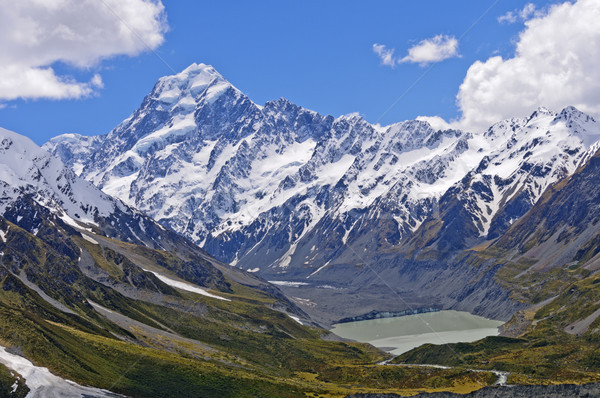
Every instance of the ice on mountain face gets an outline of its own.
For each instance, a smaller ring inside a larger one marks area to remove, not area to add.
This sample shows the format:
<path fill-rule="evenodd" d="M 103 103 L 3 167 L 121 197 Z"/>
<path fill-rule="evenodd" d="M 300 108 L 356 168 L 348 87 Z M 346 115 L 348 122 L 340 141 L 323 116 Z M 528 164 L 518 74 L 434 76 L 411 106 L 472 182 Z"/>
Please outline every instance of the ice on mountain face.
<path fill-rule="evenodd" d="M 148 152 L 148 150 L 154 146 L 159 146 L 164 147 L 165 143 L 177 140 L 179 136 L 184 136 L 189 133 L 194 131 L 196 127 L 193 114 L 186 114 L 182 115 L 176 115 L 172 120 L 170 124 L 146 136 L 140 140 L 134 145 L 133 150 L 142 157 Z"/>
<path fill-rule="evenodd" d="M 396 245 L 415 231 L 431 216 L 443 195 L 450 190 L 455 193 L 482 237 L 496 233 L 536 200 L 546 187 L 581 164 L 600 130 L 593 119 L 569 107 L 558 114 L 541 107 L 528 118 L 505 120 L 478 134 L 434 129 L 425 121 L 407 121 L 387 126 L 370 125 L 356 113 L 339 117 L 324 116 L 281 99 L 258 106 L 228 82 L 211 66 L 194 64 L 179 74 L 161 78 L 136 112 L 106 136 L 87 159 L 82 175 L 109 193 L 140 209 L 162 223 L 189 237 L 220 259 L 253 269 L 259 264 L 262 273 L 274 268 L 286 271 L 307 264 L 315 270 L 332 259 L 322 254 L 340 251 L 340 246 L 353 245 L 365 236 L 388 245 Z"/>
<path fill-rule="evenodd" d="M 469 181 L 459 189 L 458 197 L 472 216 L 481 237 L 495 238 L 535 203 L 550 185 L 572 173 L 589 158 L 590 153 L 595 152 L 593 144 L 600 136 L 600 125 L 591 118 L 572 108 L 567 108 L 558 115 L 545 108 L 539 108 L 527 119 L 503 121 L 491 127 L 486 133 L 486 137 L 493 137 L 496 148 L 487 153 L 485 160 L 469 176 Z"/>
<path fill-rule="evenodd" d="M 4 184 L 3 199 L 0 205 L 2 211 L 19 196 L 25 193 L 31 193 L 41 197 L 47 203 L 54 202 L 72 218 L 85 223 L 94 224 L 96 215 L 106 216 L 112 213 L 115 207 L 114 201 L 104 194 L 100 192 L 88 182 L 78 178 L 73 172 L 64 166 L 62 162 L 40 148 L 27 138 L 4 129 L 0 129 L 0 179 Z"/>

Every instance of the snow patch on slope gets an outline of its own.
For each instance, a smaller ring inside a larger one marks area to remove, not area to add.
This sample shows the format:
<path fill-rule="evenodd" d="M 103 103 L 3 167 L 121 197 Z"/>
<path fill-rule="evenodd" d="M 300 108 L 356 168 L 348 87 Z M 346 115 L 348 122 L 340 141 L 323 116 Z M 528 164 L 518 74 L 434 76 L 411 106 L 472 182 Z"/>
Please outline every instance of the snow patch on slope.
<path fill-rule="evenodd" d="M 96 397 L 100 398 L 105 397 L 123 397 L 108 391 L 95 388 L 81 386 L 72 381 L 61 378 L 52 374 L 47 368 L 35 366 L 32 362 L 23 357 L 7 352 L 5 347 L 0 346 L 0 363 L 20 374 L 25 380 L 26 385 L 30 390 L 26 398 L 43 397 L 56 397 L 73 398 Z"/>
<path fill-rule="evenodd" d="M 144 269 L 144 271 L 150 272 L 156 276 L 160 280 L 166 284 L 173 287 L 195 293 L 205 296 L 225 301 L 230 301 L 232 300 L 223 297 L 212 294 L 201 288 L 188 282 L 184 282 L 175 280 L 157 272 Z"/>

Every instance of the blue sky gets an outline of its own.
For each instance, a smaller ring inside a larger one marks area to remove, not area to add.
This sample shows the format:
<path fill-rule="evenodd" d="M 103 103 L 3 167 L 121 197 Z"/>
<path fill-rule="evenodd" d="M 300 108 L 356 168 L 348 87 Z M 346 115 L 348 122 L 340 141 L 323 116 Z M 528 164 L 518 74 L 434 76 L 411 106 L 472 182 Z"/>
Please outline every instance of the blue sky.
<path fill-rule="evenodd" d="M 108 54 L 84 66 L 54 61 L 48 65 L 59 75 L 75 81 L 89 81 L 98 74 L 103 82 L 90 93 L 75 99 L 18 98 L 0 100 L 0 126 L 28 136 L 39 144 L 54 136 L 69 132 L 91 135 L 106 133 L 136 109 L 159 77 L 181 71 L 195 61 L 213 65 L 222 75 L 259 104 L 281 97 L 324 114 L 339 115 L 357 111 L 370 122 L 387 124 L 424 115 L 438 115 L 449 121 L 461 117 L 456 97 L 467 72 L 474 62 L 499 55 L 504 59 L 513 58 L 519 33 L 525 29 L 524 21 L 515 16 L 530 2 L 518 0 L 497 0 L 360 1 L 264 1 L 260 2 L 234 1 L 204 2 L 188 0 L 162 0 L 168 30 L 155 50 L 131 55 Z M 373 44 L 378 43 L 395 49 L 396 58 L 404 57 L 410 48 L 437 35 L 458 39 L 457 53 L 443 61 L 429 64 L 401 63 L 392 67 L 383 65 L 373 50 Z M 498 22 L 498 17 L 514 12 L 513 21 Z M 538 10 L 558 2 L 532 2 Z M 404 97 L 400 96 L 420 78 L 418 82 Z M 397 101 L 396 105 L 384 115 L 385 111 Z"/>

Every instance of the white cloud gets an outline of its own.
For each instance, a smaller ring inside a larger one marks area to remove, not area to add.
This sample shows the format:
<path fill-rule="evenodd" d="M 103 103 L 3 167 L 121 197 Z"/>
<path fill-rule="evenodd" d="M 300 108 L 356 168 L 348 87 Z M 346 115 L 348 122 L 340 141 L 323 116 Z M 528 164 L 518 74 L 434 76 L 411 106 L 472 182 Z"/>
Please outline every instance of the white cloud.
<path fill-rule="evenodd" d="M 506 23 L 507 24 L 512 24 L 517 22 L 518 18 L 516 14 L 512 11 L 508 11 L 508 12 L 497 18 L 498 22 L 502 24 Z"/>
<path fill-rule="evenodd" d="M 458 56 L 458 41 L 454 36 L 438 35 L 432 38 L 423 40 L 408 50 L 408 55 L 398 61 L 398 63 L 406 63 L 404 62 L 416 63 L 423 65 L 442 61 L 446 59 Z"/>
<path fill-rule="evenodd" d="M 600 29 L 600 0 L 580 0 L 575 3 L 566 2 L 552 7 L 545 13 L 527 21 L 524 30 L 520 33 L 514 57 L 507 59 L 495 55 L 484 62 L 476 61 L 469 69 L 457 95 L 457 102 L 463 116 L 456 126 L 473 130 L 484 129 L 495 122 L 508 117 L 523 116 L 542 105 L 557 111 L 570 104 L 585 112 L 600 115 Z"/>
<path fill-rule="evenodd" d="M 522 21 L 526 21 L 532 17 L 542 15 L 542 11 L 538 10 L 537 9 L 534 3 L 528 3 L 520 10 L 509 11 L 503 15 L 497 18 L 498 22 L 504 24 L 510 24 L 515 23 L 520 20 Z"/>
<path fill-rule="evenodd" d="M 58 76 L 52 66 L 57 62 L 62 62 L 85 70 L 95 66 L 102 60 L 117 55 L 136 55 L 146 50 L 156 48 L 163 43 L 167 27 L 163 4 L 158 0 L 0 0 L 0 73 L 0 99 L 11 100 L 18 98 L 50 98 L 54 99 L 79 98 L 87 96 L 103 86 L 101 76 L 96 74 L 87 82 L 77 81 L 67 76 Z"/>
<path fill-rule="evenodd" d="M 396 60 L 394 56 L 394 49 L 387 49 L 385 45 L 375 43 L 372 47 L 373 51 L 377 54 L 380 59 L 382 65 L 394 67 L 396 63 Z"/>
<path fill-rule="evenodd" d="M 373 51 L 380 59 L 382 65 L 393 67 L 401 63 L 417 63 L 424 66 L 430 63 L 440 62 L 446 59 L 459 56 L 458 51 L 458 41 L 454 36 L 438 35 L 432 38 L 423 40 L 408 50 L 408 55 L 402 58 L 398 58 L 394 56 L 395 49 L 389 49 L 384 45 L 376 43 L 372 46 Z"/>
<path fill-rule="evenodd" d="M 428 122 L 432 127 L 433 128 L 437 130 L 444 130 L 451 129 L 452 125 L 444 120 L 442 117 L 438 116 L 417 116 L 416 120 Z"/>
<path fill-rule="evenodd" d="M 524 20 L 528 20 L 529 18 L 537 14 L 536 6 L 532 3 L 528 3 L 519 13 L 520 18 Z"/>

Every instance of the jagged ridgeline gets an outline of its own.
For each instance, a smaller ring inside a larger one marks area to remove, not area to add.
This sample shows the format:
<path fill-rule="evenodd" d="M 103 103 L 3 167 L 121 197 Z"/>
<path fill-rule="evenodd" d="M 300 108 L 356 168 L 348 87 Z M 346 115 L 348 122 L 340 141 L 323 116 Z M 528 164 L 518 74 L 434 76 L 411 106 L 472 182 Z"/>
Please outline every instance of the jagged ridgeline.
<path fill-rule="evenodd" d="M 200 64 L 159 80 L 140 108 L 107 135 L 89 138 L 71 134 L 58 137 L 43 146 L 73 168 L 73 172 L 49 166 L 61 163 L 35 148 L 34 167 L 20 169 L 5 183 L 6 245 L 12 231 L 20 231 L 37 246 L 32 262 L 61 257 L 61 266 L 42 267 L 39 276 L 19 258 L 7 269 L 7 276 L 21 282 L 48 309 L 72 321 L 36 316 L 32 329 L 74 334 L 80 339 L 113 343 L 137 360 L 152 349 L 166 369 L 173 364 L 178 380 L 204 368 L 205 381 L 188 384 L 207 396 L 214 393 L 261 395 L 302 395 L 307 392 L 343 395 L 354 389 L 389 391 L 410 388 L 468 391 L 497 380 L 490 371 L 508 372 L 509 383 L 598 382 L 600 366 L 598 266 L 598 143 L 600 123 L 570 106 L 557 113 L 541 107 L 528 117 L 500 121 L 481 133 L 435 129 L 423 121 L 408 121 L 388 126 L 371 125 L 358 115 L 324 116 L 281 99 L 258 106 L 209 66 Z M 367 314 L 401 313 L 414 308 L 457 309 L 508 321 L 501 336 L 452 346 L 423 346 L 394 359 L 394 363 L 433 363 L 452 367 L 444 369 L 374 366 L 384 355 L 364 345 L 323 341 L 324 330 L 314 327 L 309 318 L 323 324 Z M 49 287 L 48 269 L 60 275 L 73 268 L 64 296 Z M 116 392 L 142 391 L 147 376 L 137 378 L 120 368 L 126 379 Z M 83 383 L 90 379 L 53 366 L 52 370 Z M 24 224 L 37 217 L 57 230 L 45 235 L 40 223 Z M 260 277 L 276 282 L 289 300 Z M 154 221 L 127 206 L 138 207 Z M 223 265 L 224 261 L 251 272 Z"/>
<path fill-rule="evenodd" d="M 481 274 L 470 267 L 448 268 L 456 254 L 498 238 L 536 203 L 547 188 L 574 172 L 596 151 L 600 124 L 571 106 L 557 113 L 541 107 L 528 117 L 500 121 L 481 133 L 433 129 L 427 122 L 414 120 L 386 126 L 372 125 L 356 114 L 338 117 L 324 116 L 281 99 L 258 106 L 210 66 L 195 64 L 178 74 L 161 78 L 136 111 L 107 135 L 90 138 L 70 134 L 53 138 L 44 147 L 60 157 L 85 179 L 194 241 L 218 259 L 255 272 L 268 280 L 300 282 L 299 288 L 280 287 L 291 296 L 304 298 L 297 303 L 323 324 L 377 310 L 394 312 L 430 306 L 465 310 L 506 321 L 523 304 L 512 299 L 510 291 L 495 281 L 493 272 Z M 397 290 L 393 295 L 373 270 Z"/>
<path fill-rule="evenodd" d="M 255 275 L 221 263 L 188 240 L 105 194 L 80 178 L 26 138 L 0 129 L 0 173 L 2 184 L 0 231 L 0 391 L 9 395 L 112 397 L 115 393 L 138 397 L 270 397 L 341 396 L 356 392 L 401 391 L 419 386 L 433 389 L 454 389 L 458 386 L 484 386 L 494 381 L 493 375 L 450 370 L 384 369 L 374 365 L 388 357 L 373 347 L 356 343 L 332 341 L 329 333 L 313 324 L 304 312 L 283 296 L 279 290 Z"/>
<path fill-rule="evenodd" d="M 54 138 L 44 146 L 87 180 L 189 238 L 221 260 L 270 277 L 284 273 L 288 278 L 303 277 L 319 278 L 323 264 L 341 262 L 351 254 L 348 245 L 358 252 L 381 253 L 410 239 L 426 220 L 443 218 L 445 226 L 454 225 L 465 231 L 457 234 L 440 231 L 439 250 L 463 249 L 473 242 L 498 237 L 533 205 L 550 184 L 572 173 L 586 159 L 599 135 L 600 124 L 570 106 L 558 114 L 542 107 L 526 118 L 501 121 L 485 132 L 471 133 L 455 130 L 438 131 L 422 120 L 407 121 L 384 127 L 368 123 L 356 113 L 340 117 L 324 116 L 281 99 L 258 106 L 210 66 L 195 64 L 178 74 L 161 78 L 136 111 L 106 136 L 86 137 L 70 134 Z"/>

